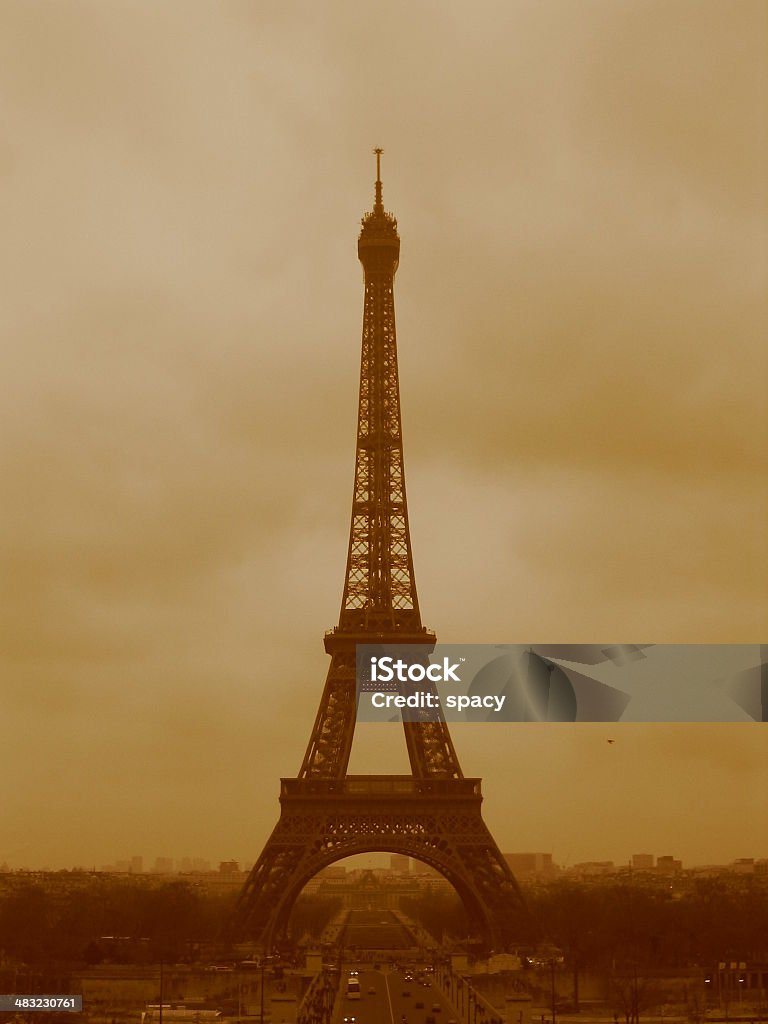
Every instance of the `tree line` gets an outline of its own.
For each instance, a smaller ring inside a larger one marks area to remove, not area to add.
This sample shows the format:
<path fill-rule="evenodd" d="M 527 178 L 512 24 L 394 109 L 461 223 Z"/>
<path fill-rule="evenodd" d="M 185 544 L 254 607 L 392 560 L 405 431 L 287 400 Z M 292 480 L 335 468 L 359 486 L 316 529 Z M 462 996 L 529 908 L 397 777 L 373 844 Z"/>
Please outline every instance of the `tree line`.
<path fill-rule="evenodd" d="M 693 880 L 678 892 L 663 886 L 643 884 L 630 876 L 620 879 L 605 879 L 584 884 L 562 879 L 543 886 L 529 887 L 524 895 L 546 941 L 562 950 L 572 966 L 607 967 L 681 968 L 696 965 L 706 968 L 723 959 L 758 960 L 768 959 L 768 884 L 760 879 L 743 878 L 736 884 L 724 876 Z M 429 893 L 402 899 L 402 909 L 426 928 L 439 942 L 464 940 L 470 927 L 460 898 L 452 893 Z"/>
<path fill-rule="evenodd" d="M 96 964 L 107 961 L 126 963 L 157 962 L 193 962 L 215 946 L 222 950 L 222 939 L 234 908 L 237 893 L 218 894 L 183 879 L 152 887 L 94 875 L 86 884 L 68 889 L 32 880 L 0 895 L 0 959 L 33 965 L 56 963 Z M 303 935 L 318 936 L 338 910 L 340 901 L 323 899 L 313 895 L 301 895 L 295 904 L 289 928 L 296 939 Z"/>

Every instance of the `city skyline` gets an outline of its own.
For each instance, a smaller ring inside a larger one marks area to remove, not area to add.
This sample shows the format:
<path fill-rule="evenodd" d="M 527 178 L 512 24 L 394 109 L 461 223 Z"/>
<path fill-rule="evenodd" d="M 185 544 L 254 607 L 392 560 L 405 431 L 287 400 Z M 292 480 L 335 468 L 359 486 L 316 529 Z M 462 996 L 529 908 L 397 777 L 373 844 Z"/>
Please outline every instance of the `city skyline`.
<path fill-rule="evenodd" d="M 343 3 L 326 12 L 271 3 L 102 5 L 88 0 L 34 10 L 13 0 L 1 12 L 4 210 L 8 399 L 2 404 L 4 642 L 0 666 L 5 731 L 0 778 L 4 835 L 0 863 L 110 863 L 116 850 L 181 846 L 213 860 L 214 844 L 257 856 L 276 819 L 279 778 L 297 774 L 327 671 L 322 635 L 337 619 L 349 526 L 362 294 L 355 248 L 359 219 L 372 203 L 372 146 L 384 146 L 385 203 L 398 218 L 403 251 L 395 289 L 411 534 L 423 620 L 446 642 L 760 643 L 768 631 L 766 449 L 766 12 L 763 4 L 560 2 L 362 9 Z M 569 863 L 653 847 L 694 863 L 717 863 L 768 850 L 767 747 L 763 725 L 561 724 L 458 725 L 451 731 L 465 774 L 483 777 L 483 816 L 501 849 L 558 849 Z M 352 772 L 407 771 L 401 731 L 358 725 Z"/>
<path fill-rule="evenodd" d="M 9 864 L 0 857 L 0 870 L 38 872 L 77 871 L 124 874 L 143 874 L 248 873 L 255 862 L 252 854 L 241 858 L 233 855 L 206 857 L 177 856 L 165 854 L 147 857 L 138 854 L 138 860 L 143 862 L 140 868 L 135 865 L 136 855 L 126 858 L 116 858 L 112 862 L 99 865 L 83 863 L 50 865 L 40 864 Z M 560 860 L 553 854 L 518 851 L 502 851 L 505 857 L 519 857 L 542 856 L 551 858 L 553 867 L 559 872 L 566 872 L 581 865 L 591 864 L 613 865 L 618 872 L 631 867 L 636 870 L 656 870 L 658 859 L 680 860 L 674 851 L 665 850 L 662 854 L 635 853 L 613 859 L 602 857 L 599 849 L 593 856 L 568 863 Z M 680 861 L 683 871 L 705 868 L 737 869 L 744 871 L 747 864 L 768 865 L 768 851 L 758 852 L 745 852 L 726 862 L 711 861 L 691 863 Z M 390 864 L 391 854 L 382 851 L 342 858 L 335 863 L 349 871 L 371 868 L 396 871 Z M 426 871 L 434 870 L 411 856 L 411 873 L 418 873 L 422 868 Z M 655 864 L 643 866 L 634 861 L 651 856 Z"/>

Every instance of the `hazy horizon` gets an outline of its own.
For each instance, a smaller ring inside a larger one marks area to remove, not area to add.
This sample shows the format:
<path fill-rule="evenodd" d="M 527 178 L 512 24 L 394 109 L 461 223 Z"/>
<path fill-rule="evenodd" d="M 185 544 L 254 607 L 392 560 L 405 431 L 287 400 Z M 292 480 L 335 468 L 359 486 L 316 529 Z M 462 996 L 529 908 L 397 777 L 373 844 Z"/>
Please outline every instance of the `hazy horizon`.
<path fill-rule="evenodd" d="M 145 856 L 139 853 L 116 856 L 111 863 L 82 863 L 62 865 L 55 864 L 45 865 L 5 865 L 12 871 L 25 871 L 34 872 L 81 871 L 101 873 L 104 868 L 112 868 L 134 856 L 142 857 L 144 861 L 141 872 L 128 871 L 129 874 L 163 874 L 155 869 L 155 855 Z M 174 861 L 174 867 L 170 874 L 186 874 L 199 872 L 199 868 L 180 869 L 178 863 L 185 859 L 198 859 L 210 862 L 209 872 L 219 873 L 219 863 L 235 860 L 241 872 L 249 870 L 257 859 L 253 853 L 240 858 L 232 854 L 210 857 L 193 854 L 176 855 L 172 854 L 157 854 L 162 858 L 168 857 Z M 631 865 L 632 854 L 617 858 L 596 855 L 566 863 L 559 861 L 555 852 L 540 850 L 509 850 L 502 847 L 502 854 L 552 853 L 553 867 L 565 871 L 581 863 L 612 862 L 618 870 Z M 333 866 L 344 866 L 349 870 L 379 869 L 389 867 L 389 853 L 375 852 L 368 854 L 360 854 L 339 859 Z M 721 867 L 725 869 L 742 857 L 756 860 L 768 860 L 768 856 L 744 853 L 724 863 L 712 861 L 696 863 L 683 863 L 682 870 L 710 867 Z M 421 862 L 411 856 L 411 873 L 418 873 Z M 652 854 L 657 860 L 659 856 L 674 856 L 680 859 L 673 851 L 666 850 L 663 854 Z M 634 854 L 651 853 L 651 850 L 636 850 Z M 127 873 L 121 870 L 115 873 Z"/>

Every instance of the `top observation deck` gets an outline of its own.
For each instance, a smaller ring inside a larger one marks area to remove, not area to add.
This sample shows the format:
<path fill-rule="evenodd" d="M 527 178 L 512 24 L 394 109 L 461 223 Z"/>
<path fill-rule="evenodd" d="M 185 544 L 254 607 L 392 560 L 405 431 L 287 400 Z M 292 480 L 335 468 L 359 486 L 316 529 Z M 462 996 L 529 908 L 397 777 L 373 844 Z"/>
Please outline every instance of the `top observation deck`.
<path fill-rule="evenodd" d="M 382 150 L 377 148 L 375 151 L 377 159 L 377 179 L 375 185 L 375 200 L 373 210 L 362 217 L 362 228 L 358 241 L 358 257 L 363 264 L 366 272 L 380 270 L 394 275 L 399 262 L 400 241 L 398 233 L 396 217 L 384 210 L 382 198 L 382 184 L 380 176 L 380 159 Z"/>

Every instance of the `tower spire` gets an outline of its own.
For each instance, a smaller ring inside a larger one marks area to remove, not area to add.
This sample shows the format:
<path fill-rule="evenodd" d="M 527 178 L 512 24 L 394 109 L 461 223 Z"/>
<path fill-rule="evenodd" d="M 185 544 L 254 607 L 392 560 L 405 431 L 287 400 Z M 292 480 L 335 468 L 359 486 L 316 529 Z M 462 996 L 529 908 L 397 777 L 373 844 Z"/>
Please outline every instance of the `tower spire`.
<path fill-rule="evenodd" d="M 380 161 L 383 148 L 376 148 L 372 151 L 376 154 L 377 178 L 375 185 L 375 196 L 374 213 L 384 213 L 382 197 L 382 185 L 380 173 Z"/>

